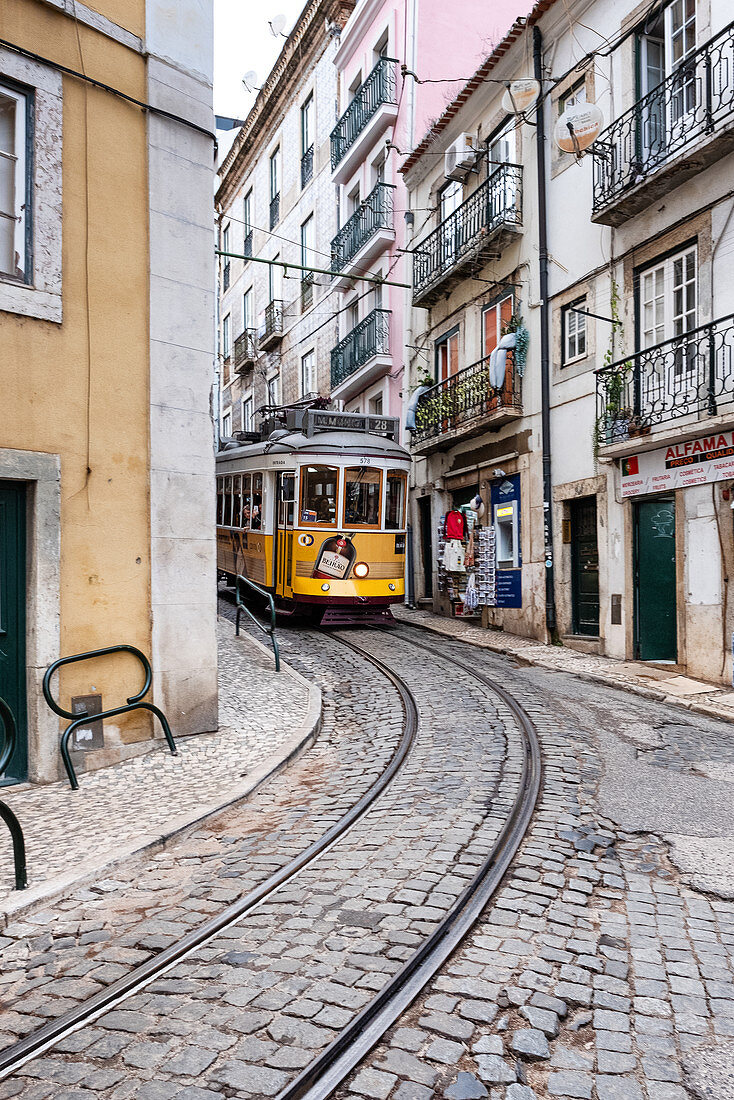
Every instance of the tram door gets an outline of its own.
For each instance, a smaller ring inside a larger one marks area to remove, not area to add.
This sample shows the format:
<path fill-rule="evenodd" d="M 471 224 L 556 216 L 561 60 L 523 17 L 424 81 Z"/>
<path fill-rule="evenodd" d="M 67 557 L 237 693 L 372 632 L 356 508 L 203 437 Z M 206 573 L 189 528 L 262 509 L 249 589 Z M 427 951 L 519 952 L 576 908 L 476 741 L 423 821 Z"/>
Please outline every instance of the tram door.
<path fill-rule="evenodd" d="M 278 508 L 277 522 L 275 526 L 277 551 L 275 581 L 277 595 L 287 598 L 292 597 L 293 552 L 295 497 L 295 473 L 280 472 L 278 476 L 277 510 Z"/>

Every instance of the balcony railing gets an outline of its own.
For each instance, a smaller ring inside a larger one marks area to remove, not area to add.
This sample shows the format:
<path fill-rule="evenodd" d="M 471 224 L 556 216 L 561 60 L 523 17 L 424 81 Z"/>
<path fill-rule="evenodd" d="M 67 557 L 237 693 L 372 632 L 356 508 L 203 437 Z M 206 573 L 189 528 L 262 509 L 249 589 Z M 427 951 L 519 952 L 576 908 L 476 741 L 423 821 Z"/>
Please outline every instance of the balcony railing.
<path fill-rule="evenodd" d="M 303 189 L 313 176 L 314 151 L 314 147 L 312 143 L 309 148 L 302 154 L 301 161 L 301 185 Z"/>
<path fill-rule="evenodd" d="M 314 291 L 314 284 L 315 280 L 313 272 L 303 272 L 301 280 L 301 310 L 304 311 L 310 308 L 313 303 Z"/>
<path fill-rule="evenodd" d="M 254 363 L 257 356 L 257 334 L 255 328 L 247 328 L 236 338 L 234 346 L 234 366 L 236 370 Z"/>
<path fill-rule="evenodd" d="M 223 266 L 223 278 L 222 276 L 223 291 L 228 290 L 230 285 L 231 271 L 231 267 L 228 259 Z"/>
<path fill-rule="evenodd" d="M 259 344 L 261 349 L 266 350 L 276 342 L 282 338 L 283 330 L 284 304 L 282 300 L 273 300 L 267 306 L 265 312 L 264 325 L 259 338 Z"/>
<path fill-rule="evenodd" d="M 416 304 L 431 300 L 433 293 L 441 289 L 451 277 L 458 277 L 467 262 L 483 262 L 501 250 L 503 228 L 514 232 L 522 223 L 522 167 L 511 164 L 504 164 L 497 168 L 460 206 L 441 222 L 437 229 L 415 247 L 413 261 L 413 299 Z"/>
<path fill-rule="evenodd" d="M 685 151 L 687 147 L 734 119 L 734 22 L 683 61 L 674 72 L 617 119 L 600 136 L 595 160 L 593 208 L 594 216 L 624 196 L 626 192 Z"/>
<path fill-rule="evenodd" d="M 253 229 L 249 229 L 245 231 L 243 246 L 243 252 L 245 257 L 250 258 L 253 252 Z"/>
<path fill-rule="evenodd" d="M 331 161 L 332 169 L 336 168 L 344 156 L 382 104 L 397 102 L 397 60 L 381 57 L 376 66 L 356 91 L 353 98 L 331 133 Z"/>
<path fill-rule="evenodd" d="M 601 445 L 625 441 L 630 435 L 646 434 L 652 429 L 683 417 L 695 417 L 704 421 L 708 417 L 734 411 L 734 315 L 730 315 L 633 354 L 596 372 L 597 408 L 597 438 Z"/>
<path fill-rule="evenodd" d="M 272 230 L 279 221 L 280 213 L 280 192 L 271 199 L 269 209 L 270 229 Z"/>
<path fill-rule="evenodd" d="M 376 356 L 389 354 L 389 341 L 390 311 L 376 308 L 352 329 L 331 352 L 331 387 L 334 389 Z"/>
<path fill-rule="evenodd" d="M 514 349 L 507 349 L 505 377 L 501 387 L 492 386 L 490 379 L 490 356 L 486 357 L 433 386 L 420 397 L 415 412 L 415 429 L 412 434 L 412 445 L 421 444 L 435 437 L 466 428 L 479 427 L 488 420 L 509 419 L 522 413 L 521 377 L 515 368 Z"/>
<path fill-rule="evenodd" d="M 343 226 L 331 242 L 331 269 L 335 274 L 341 272 L 369 239 L 380 229 L 393 230 L 393 198 L 394 186 L 380 182 L 375 187 Z"/>

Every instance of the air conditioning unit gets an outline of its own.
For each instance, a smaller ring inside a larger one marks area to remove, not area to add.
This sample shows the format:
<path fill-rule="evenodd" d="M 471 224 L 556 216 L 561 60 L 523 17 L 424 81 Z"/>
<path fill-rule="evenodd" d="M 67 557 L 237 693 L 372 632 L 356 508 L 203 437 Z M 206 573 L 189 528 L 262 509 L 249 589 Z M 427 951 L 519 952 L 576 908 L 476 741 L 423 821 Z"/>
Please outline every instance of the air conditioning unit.
<path fill-rule="evenodd" d="M 478 153 L 477 140 L 473 133 L 463 133 L 446 149 L 444 172 L 445 177 L 454 180 L 463 181 L 470 170 L 474 167 Z"/>

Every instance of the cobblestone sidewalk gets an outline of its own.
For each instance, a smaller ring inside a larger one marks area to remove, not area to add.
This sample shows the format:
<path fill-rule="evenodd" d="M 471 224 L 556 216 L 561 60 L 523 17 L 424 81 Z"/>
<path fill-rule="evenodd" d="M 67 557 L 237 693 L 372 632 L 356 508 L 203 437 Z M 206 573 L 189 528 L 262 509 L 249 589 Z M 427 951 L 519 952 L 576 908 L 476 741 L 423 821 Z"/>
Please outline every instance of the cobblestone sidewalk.
<path fill-rule="evenodd" d="M 611 658 L 580 653 L 567 647 L 546 645 L 536 640 L 501 631 L 484 629 L 465 620 L 445 618 L 424 610 L 410 610 L 401 604 L 392 608 L 397 621 L 419 625 L 438 634 L 465 641 L 497 653 L 515 657 L 528 664 L 556 671 L 567 672 L 592 681 L 618 687 L 643 696 L 734 723 L 734 691 L 722 688 L 639 662 L 626 662 Z"/>
<path fill-rule="evenodd" d="M 0 845 L 0 928 L 12 916 L 43 899 L 58 894 L 104 867 L 153 844 L 244 795 L 316 732 L 321 710 L 320 691 L 286 665 L 280 674 L 274 672 L 272 654 L 246 635 L 235 639 L 232 624 L 221 619 L 218 628 L 219 656 L 220 730 L 178 740 L 179 755 L 173 758 L 162 744 L 151 752 L 79 777 L 80 790 L 72 793 L 66 780 L 40 787 L 5 788 L 3 798 L 20 819 L 26 838 L 29 890 L 14 892 L 10 842 Z"/>

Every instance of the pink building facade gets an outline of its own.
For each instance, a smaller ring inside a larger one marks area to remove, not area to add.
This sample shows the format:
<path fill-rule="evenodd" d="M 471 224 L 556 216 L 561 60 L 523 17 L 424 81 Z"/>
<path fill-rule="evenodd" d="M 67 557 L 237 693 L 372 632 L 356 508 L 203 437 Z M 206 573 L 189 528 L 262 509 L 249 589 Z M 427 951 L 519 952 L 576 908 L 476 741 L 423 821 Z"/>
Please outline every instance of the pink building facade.
<path fill-rule="evenodd" d="M 347 411 L 401 416 L 405 351 L 405 286 L 411 282 L 410 244 L 433 219 L 433 210 L 408 212 L 400 165 L 485 57 L 491 42 L 499 40 L 518 14 L 516 0 L 500 0 L 489 8 L 485 0 L 464 0 L 457 6 L 443 0 L 359 0 L 343 31 L 335 57 L 340 115 L 331 137 L 332 178 L 336 188 L 339 231 L 330 244 L 338 313 L 338 341 L 331 353 L 331 398 Z M 364 276 L 385 280 L 383 286 Z"/>

